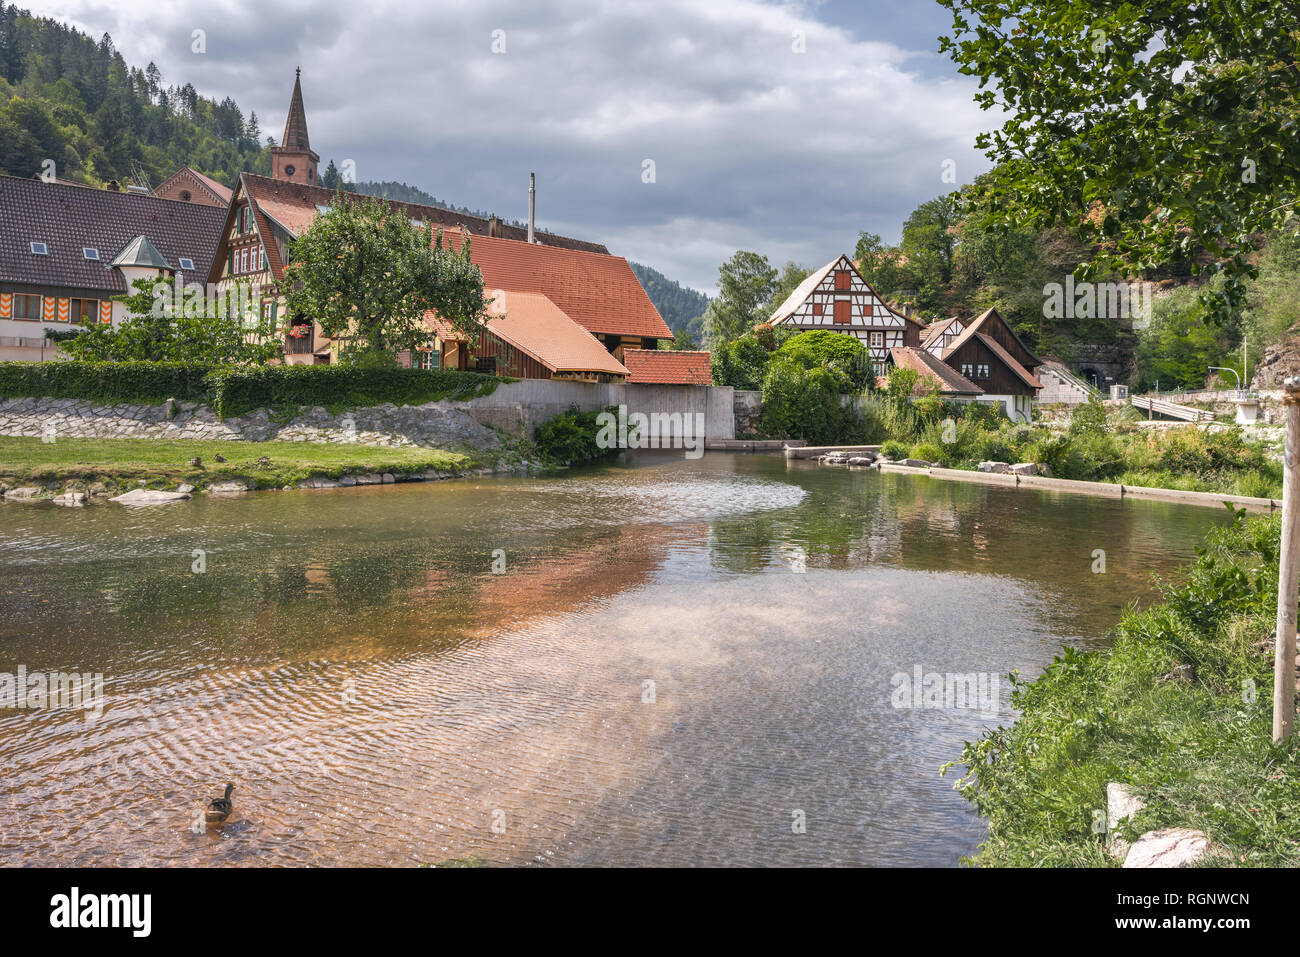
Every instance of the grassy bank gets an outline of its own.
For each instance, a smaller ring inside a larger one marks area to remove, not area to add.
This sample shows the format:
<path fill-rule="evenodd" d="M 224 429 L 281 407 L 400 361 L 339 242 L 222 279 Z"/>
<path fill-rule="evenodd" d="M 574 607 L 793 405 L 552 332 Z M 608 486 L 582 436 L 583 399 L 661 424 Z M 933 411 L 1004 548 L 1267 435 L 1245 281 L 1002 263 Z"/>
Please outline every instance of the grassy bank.
<path fill-rule="evenodd" d="M 199 487 L 219 481 L 242 480 L 255 488 L 277 488 L 315 477 L 339 478 L 345 475 L 388 472 L 398 476 L 422 474 L 431 469 L 451 473 L 497 464 L 495 454 L 482 452 L 469 453 L 419 448 L 388 448 L 346 444 L 321 444 L 290 442 L 170 441 L 143 439 L 62 439 L 48 444 L 36 438 L 0 437 L 0 482 L 12 486 L 55 486 L 82 489 L 135 487 L 140 479 L 153 488 L 169 488 L 185 482 Z M 190 463 L 196 458 L 202 462 L 198 467 Z M 227 461 L 216 461 L 219 454 Z"/>
<path fill-rule="evenodd" d="M 1272 660 L 1268 645 L 1274 630 L 1280 517 L 1246 519 L 1240 512 L 1234 526 L 1212 532 L 1183 585 L 1167 587 L 1162 604 L 1124 614 L 1107 649 L 1089 653 L 1067 649 L 1034 683 L 1017 682 L 1011 703 L 1022 713 L 1016 723 L 967 744 L 958 763 L 967 769 L 957 786 L 989 822 L 989 835 L 972 862 L 984 866 L 1117 866 L 1092 828 L 1094 810 L 1106 808 L 1106 783 L 1124 782 L 1149 805 L 1132 820 L 1126 836 L 1173 825 L 1202 829 L 1221 852 L 1214 864 L 1244 866 L 1300 865 L 1300 833 L 1293 824 L 1300 812 L 1300 748 L 1271 745 Z"/>

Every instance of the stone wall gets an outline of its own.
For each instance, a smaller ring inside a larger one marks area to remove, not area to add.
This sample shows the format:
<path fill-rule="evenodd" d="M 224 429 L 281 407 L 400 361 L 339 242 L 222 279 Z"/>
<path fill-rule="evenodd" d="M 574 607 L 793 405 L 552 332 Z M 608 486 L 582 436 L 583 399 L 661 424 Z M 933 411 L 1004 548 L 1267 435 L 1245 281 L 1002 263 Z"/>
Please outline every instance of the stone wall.
<path fill-rule="evenodd" d="M 735 434 L 739 436 L 744 435 L 762 435 L 762 427 L 761 422 L 763 410 L 762 393 L 758 391 L 736 389 L 734 393 L 734 404 Z"/>
<path fill-rule="evenodd" d="M 262 409 L 240 417 L 220 420 L 208 406 L 194 402 L 170 402 L 158 405 L 129 404 L 101 405 L 82 400 L 45 398 L 0 398 L 0 435 L 37 437 L 130 438 L 260 441 L 277 440 L 397 446 L 497 448 L 502 441 L 495 429 L 514 435 L 531 434 L 537 424 L 574 407 L 590 412 L 625 404 L 630 412 L 704 414 L 706 439 L 732 439 L 736 433 L 732 388 L 724 387 L 521 380 L 502 384 L 491 394 L 466 401 L 441 401 L 412 406 L 376 405 L 333 414 L 317 406 L 287 421 L 278 420 Z"/>
<path fill-rule="evenodd" d="M 193 402 L 170 402 L 158 405 L 121 404 L 104 406 L 76 399 L 20 398 L 0 400 L 0 435 L 46 438 L 124 438 L 193 440 L 262 441 L 272 440 L 389 446 L 497 448 L 501 438 L 462 408 L 452 408 L 450 403 L 428 403 L 417 406 L 378 405 L 333 414 L 322 408 L 309 409 L 288 421 L 275 421 L 265 409 L 221 421 L 208 406 Z"/>

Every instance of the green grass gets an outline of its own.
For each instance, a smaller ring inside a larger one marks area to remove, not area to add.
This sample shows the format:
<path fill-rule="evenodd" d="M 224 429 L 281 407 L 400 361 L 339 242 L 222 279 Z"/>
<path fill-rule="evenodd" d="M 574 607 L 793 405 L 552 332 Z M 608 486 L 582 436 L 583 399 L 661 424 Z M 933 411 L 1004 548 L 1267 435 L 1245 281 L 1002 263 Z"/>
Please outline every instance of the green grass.
<path fill-rule="evenodd" d="M 56 484 L 83 488 L 99 482 L 110 488 L 137 484 L 142 478 L 150 488 L 168 488 L 184 482 L 199 486 L 219 481 L 241 479 L 258 488 L 282 487 L 313 477 L 339 478 L 344 475 L 374 472 L 413 475 L 432 469 L 455 473 L 496 463 L 494 453 L 289 442 L 177 441 L 142 439 L 61 439 L 49 444 L 37 438 L 0 437 L 0 481 L 11 486 Z M 228 459 L 223 464 L 216 461 L 217 453 Z M 196 457 L 202 461 L 198 468 L 190 464 Z"/>
<path fill-rule="evenodd" d="M 1087 653 L 1068 648 L 1035 682 L 1017 682 L 1011 703 L 1022 713 L 1016 723 L 967 744 L 959 762 L 967 771 L 957 787 L 989 821 L 989 836 L 971 862 L 986 866 L 1118 866 L 1091 827 L 1094 811 L 1105 808 L 1107 782 L 1124 782 L 1148 804 L 1123 832 L 1130 840 L 1140 832 L 1182 825 L 1204 831 L 1220 853 L 1211 863 L 1240 866 L 1300 866 L 1300 747 L 1271 744 L 1272 670 L 1261 644 L 1272 635 L 1275 614 L 1279 517 L 1244 520 L 1240 512 L 1235 526 L 1213 532 L 1183 586 L 1166 588 L 1165 602 L 1145 610 L 1132 610 L 1122 617 L 1108 649 Z"/>

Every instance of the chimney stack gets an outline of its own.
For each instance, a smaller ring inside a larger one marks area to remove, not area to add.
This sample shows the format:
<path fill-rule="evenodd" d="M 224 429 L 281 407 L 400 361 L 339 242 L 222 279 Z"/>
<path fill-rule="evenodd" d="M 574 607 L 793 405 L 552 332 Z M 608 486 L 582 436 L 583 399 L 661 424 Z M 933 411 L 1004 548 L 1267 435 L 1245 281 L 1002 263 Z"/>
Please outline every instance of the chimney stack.
<path fill-rule="evenodd" d="M 502 234 L 502 222 L 494 213 L 490 215 L 488 222 L 488 237 L 500 237 Z"/>
<path fill-rule="evenodd" d="M 527 240 L 530 243 L 535 243 L 535 173 L 530 173 L 529 200 L 529 210 Z"/>

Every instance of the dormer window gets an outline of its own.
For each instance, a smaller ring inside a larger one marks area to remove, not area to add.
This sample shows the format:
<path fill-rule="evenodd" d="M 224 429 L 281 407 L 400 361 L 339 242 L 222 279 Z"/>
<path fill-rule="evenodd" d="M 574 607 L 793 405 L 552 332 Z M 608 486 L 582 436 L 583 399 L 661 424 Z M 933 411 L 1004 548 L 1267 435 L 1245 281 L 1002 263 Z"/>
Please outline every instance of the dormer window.
<path fill-rule="evenodd" d="M 35 255 L 40 255 L 44 256 L 49 254 L 47 243 L 36 241 L 30 241 L 29 246 L 30 252 Z"/>
<path fill-rule="evenodd" d="M 180 257 L 179 260 L 179 266 L 182 271 L 192 271 L 195 269 L 194 262 L 191 258 Z"/>
<path fill-rule="evenodd" d="M 85 260 L 92 261 L 100 261 L 100 255 L 98 249 L 89 247 L 83 247 L 83 256 Z"/>

